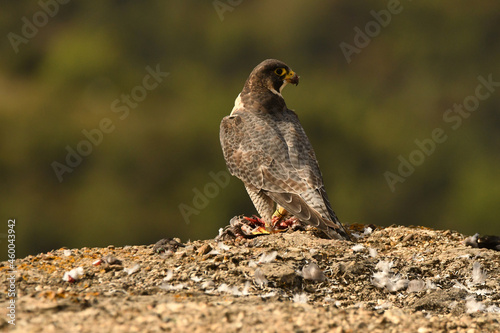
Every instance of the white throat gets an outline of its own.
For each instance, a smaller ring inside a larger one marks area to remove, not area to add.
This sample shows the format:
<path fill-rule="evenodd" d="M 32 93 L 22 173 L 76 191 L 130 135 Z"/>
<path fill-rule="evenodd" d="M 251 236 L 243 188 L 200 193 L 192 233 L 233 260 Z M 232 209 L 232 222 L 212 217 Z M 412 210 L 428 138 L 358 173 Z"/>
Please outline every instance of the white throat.
<path fill-rule="evenodd" d="M 275 89 L 271 87 L 270 90 L 270 91 L 279 96 L 282 98 L 283 98 L 282 94 L 281 93 L 283 89 L 287 84 L 288 83 L 285 79 L 279 90 L 279 92 L 275 90 Z"/>
<path fill-rule="evenodd" d="M 243 103 L 242 102 L 240 94 L 238 94 L 237 98 L 236 98 L 234 106 L 230 114 L 231 115 L 237 110 L 244 107 Z"/>

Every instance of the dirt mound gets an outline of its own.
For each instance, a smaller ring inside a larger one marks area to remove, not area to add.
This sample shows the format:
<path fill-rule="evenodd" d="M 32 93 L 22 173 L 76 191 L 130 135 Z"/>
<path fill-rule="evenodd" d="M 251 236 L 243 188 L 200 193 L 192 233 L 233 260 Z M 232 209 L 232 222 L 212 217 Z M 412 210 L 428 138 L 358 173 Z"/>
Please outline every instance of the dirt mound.
<path fill-rule="evenodd" d="M 465 236 L 455 232 L 403 227 L 373 228 L 359 228 L 355 242 L 320 239 L 309 232 L 300 231 L 261 236 L 257 238 L 219 242 L 212 240 L 197 241 L 180 244 L 171 240 L 162 247 L 142 246 L 70 249 L 62 249 L 17 260 L 15 311 L 15 326 L 9 324 L 9 284 L 2 284 L 0 326 L 4 330 L 13 329 L 24 332 L 155 332 L 172 331 L 207 332 L 317 332 L 322 331 L 345 332 L 364 330 L 376 332 L 500 331 L 500 252 L 482 248 L 474 248 L 464 245 Z M 7 277 L 10 269 L 8 262 L 3 262 L 0 268 Z"/>

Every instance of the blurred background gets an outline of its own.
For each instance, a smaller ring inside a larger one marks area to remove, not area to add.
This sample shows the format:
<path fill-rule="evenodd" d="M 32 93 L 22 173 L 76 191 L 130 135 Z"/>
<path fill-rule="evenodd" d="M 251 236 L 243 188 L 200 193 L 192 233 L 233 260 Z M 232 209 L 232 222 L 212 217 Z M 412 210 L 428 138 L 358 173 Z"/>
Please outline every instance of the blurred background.
<path fill-rule="evenodd" d="M 266 57 L 283 60 L 302 77 L 300 85 L 287 87 L 283 93 L 289 107 L 297 112 L 315 149 L 334 210 L 344 223 L 416 225 L 458 231 L 465 234 L 500 234 L 500 84 L 479 87 L 482 80 L 500 82 L 500 2 L 493 0 L 477 2 L 433 1 L 272 1 L 83 1 L 38 0 L 4 2 L 0 22 L 2 36 L 0 66 L 0 172 L 1 260 L 6 258 L 7 219 L 16 218 L 16 257 L 63 247 L 151 244 L 164 237 L 179 237 L 182 241 L 212 238 L 234 215 L 256 213 L 241 181 L 228 176 L 219 144 L 219 123 L 228 114 L 250 71 Z M 429 144 L 435 129 L 441 129 L 440 143 Z M 427 155 L 415 142 L 427 142 Z M 464 102 L 471 111 L 457 111 Z"/>

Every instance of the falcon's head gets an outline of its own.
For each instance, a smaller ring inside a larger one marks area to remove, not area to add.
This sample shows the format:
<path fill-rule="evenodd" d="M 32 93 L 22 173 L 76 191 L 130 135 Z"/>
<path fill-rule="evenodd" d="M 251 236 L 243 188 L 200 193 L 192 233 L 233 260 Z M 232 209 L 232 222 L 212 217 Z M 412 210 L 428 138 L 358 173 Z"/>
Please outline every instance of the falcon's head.
<path fill-rule="evenodd" d="M 266 89 L 281 97 L 281 92 L 288 82 L 297 85 L 299 82 L 299 76 L 287 66 L 284 62 L 274 59 L 267 59 L 255 67 L 251 73 L 245 85 L 244 91 L 246 87 L 251 91 L 259 91 Z"/>

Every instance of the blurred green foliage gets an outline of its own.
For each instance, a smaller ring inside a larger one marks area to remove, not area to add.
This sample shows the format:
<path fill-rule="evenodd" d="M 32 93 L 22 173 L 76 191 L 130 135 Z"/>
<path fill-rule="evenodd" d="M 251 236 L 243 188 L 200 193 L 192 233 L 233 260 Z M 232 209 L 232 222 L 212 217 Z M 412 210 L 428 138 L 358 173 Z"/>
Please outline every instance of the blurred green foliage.
<path fill-rule="evenodd" d="M 73 247 L 153 243 L 163 237 L 179 237 L 183 240 L 214 237 L 233 215 L 255 213 L 241 182 L 233 177 L 228 184 L 217 185 L 209 174 L 226 171 L 218 138 L 220 120 L 232 110 L 233 102 L 252 68 L 265 58 L 281 58 L 301 76 L 301 85 L 284 89 L 284 95 L 289 107 L 296 110 L 314 146 L 335 211 L 344 222 L 415 225 L 457 230 L 463 233 L 500 234 L 500 89 L 494 91 L 455 131 L 443 119 L 444 112 L 474 93 L 480 76 L 500 82 L 500 1 L 488 0 L 479 2 L 429 1 L 401 1 L 402 10 L 348 62 L 339 45 L 343 42 L 354 45 L 356 27 L 363 31 L 374 16 L 369 12 L 387 9 L 386 1 L 277 1 L 269 2 L 237 1 L 118 1 L 69 2 L 50 9 L 57 12 L 31 37 L 14 47 L 9 33 L 23 37 L 23 17 L 43 23 L 43 9 L 38 1 L 5 2 L 0 21 L 2 36 L 0 67 L 0 210 L 5 234 L 8 218 L 16 218 L 17 257 L 64 246 Z M 418 148 L 414 141 L 428 139 L 435 128 L 442 128 L 448 138 L 392 191 L 384 176 L 387 171 L 398 174 L 399 154 L 406 158 Z M 54 161 L 66 165 L 67 145 L 73 149 L 85 138 L 81 131 L 96 129 L 103 118 L 109 118 L 114 126 L 71 173 L 65 173 L 60 183 L 52 165 Z M 158 66 L 170 74 L 122 119 L 113 111 L 112 102 L 142 86 L 148 67 Z M 178 207 L 192 207 L 187 220 Z M 196 191 L 210 195 L 203 200 Z M 41 0 L 53 5 L 56 0 Z"/>

